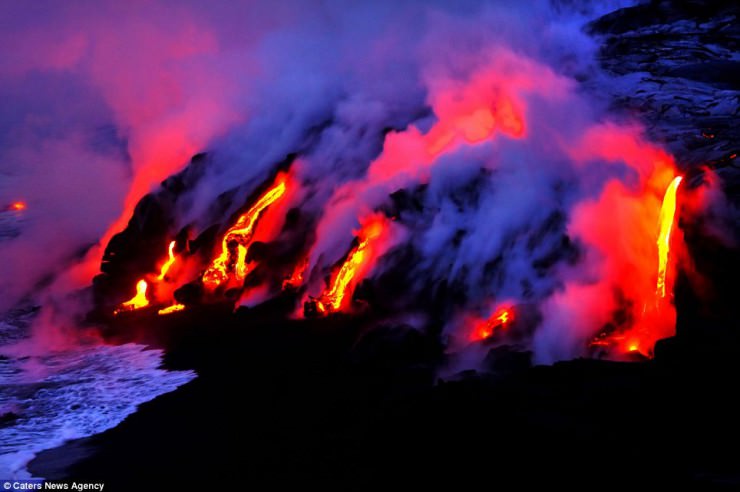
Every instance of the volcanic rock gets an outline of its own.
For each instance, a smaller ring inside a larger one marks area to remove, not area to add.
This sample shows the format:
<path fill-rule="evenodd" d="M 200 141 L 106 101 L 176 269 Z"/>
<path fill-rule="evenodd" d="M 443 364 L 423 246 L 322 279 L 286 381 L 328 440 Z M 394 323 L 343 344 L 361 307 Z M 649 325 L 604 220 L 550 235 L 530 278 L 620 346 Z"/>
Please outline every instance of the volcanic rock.
<path fill-rule="evenodd" d="M 600 91 L 606 89 L 613 100 L 613 108 L 630 113 L 637 113 L 647 125 L 648 132 L 659 141 L 664 141 L 680 161 L 688 165 L 730 165 L 733 154 L 737 154 L 740 129 L 735 122 L 740 112 L 740 64 L 736 59 L 740 33 L 738 18 L 740 11 L 737 2 L 726 0 L 710 1 L 671 1 L 651 2 L 613 12 L 591 23 L 588 31 L 601 39 L 602 45 L 599 57 L 602 67 L 615 78 L 608 83 L 597 82 Z"/>

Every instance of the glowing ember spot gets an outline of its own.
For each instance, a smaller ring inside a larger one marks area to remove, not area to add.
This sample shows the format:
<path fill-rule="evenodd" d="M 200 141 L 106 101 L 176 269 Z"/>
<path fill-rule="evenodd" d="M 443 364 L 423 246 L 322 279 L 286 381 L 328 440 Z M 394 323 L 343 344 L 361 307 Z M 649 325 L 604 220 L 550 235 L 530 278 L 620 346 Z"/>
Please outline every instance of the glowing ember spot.
<path fill-rule="evenodd" d="M 122 303 L 120 307 L 114 311 L 114 314 L 118 314 L 122 312 L 130 311 L 140 309 L 148 306 L 149 302 L 146 296 L 148 285 L 146 281 L 142 279 L 137 282 L 136 289 L 136 295 L 128 301 Z"/>
<path fill-rule="evenodd" d="M 181 304 L 178 303 L 159 310 L 157 315 L 165 315 L 170 314 L 176 312 L 182 311 L 185 309 L 185 305 Z"/>
<path fill-rule="evenodd" d="M 676 196 L 678 187 L 682 181 L 682 177 L 678 176 L 671 182 L 666 191 L 661 208 L 660 215 L 660 231 L 658 239 L 659 259 L 657 286 L 657 292 L 660 297 L 665 297 L 666 275 L 670 245 L 670 236 L 674 219 L 676 207 Z"/>
<path fill-rule="evenodd" d="M 221 246 L 221 251 L 203 275 L 202 280 L 206 287 L 214 289 L 227 280 L 232 273 L 238 279 L 243 279 L 247 272 L 246 257 L 249 244 L 254 233 L 254 228 L 262 212 L 286 193 L 286 179 L 285 175 L 280 175 L 273 186 L 265 192 L 249 210 L 238 218 L 236 222 L 224 235 Z"/>
<path fill-rule="evenodd" d="M 495 331 L 507 327 L 514 319 L 514 311 L 512 307 L 507 306 L 498 308 L 488 319 L 480 323 L 473 331 L 471 338 L 472 341 L 480 341 L 491 337 Z"/>
<path fill-rule="evenodd" d="M 628 345 L 628 352 L 639 352 L 639 345 L 635 343 Z"/>
<path fill-rule="evenodd" d="M 168 259 L 161 268 L 160 273 L 156 280 L 163 281 L 167 273 L 176 260 L 174 253 L 174 248 L 176 244 L 176 241 L 171 241 L 168 248 Z"/>
<path fill-rule="evenodd" d="M 2 211 L 15 211 L 19 212 L 24 210 L 27 208 L 27 204 L 25 202 L 21 201 L 17 201 L 11 203 L 5 207 Z"/>
<path fill-rule="evenodd" d="M 316 301 L 317 311 L 322 314 L 338 311 L 348 302 L 353 287 L 357 280 L 357 274 L 366 264 L 371 256 L 371 246 L 374 240 L 380 237 L 384 230 L 384 220 L 374 219 L 365 224 L 358 234 L 359 243 L 350 253 L 346 260 L 332 278 L 329 287 Z"/>

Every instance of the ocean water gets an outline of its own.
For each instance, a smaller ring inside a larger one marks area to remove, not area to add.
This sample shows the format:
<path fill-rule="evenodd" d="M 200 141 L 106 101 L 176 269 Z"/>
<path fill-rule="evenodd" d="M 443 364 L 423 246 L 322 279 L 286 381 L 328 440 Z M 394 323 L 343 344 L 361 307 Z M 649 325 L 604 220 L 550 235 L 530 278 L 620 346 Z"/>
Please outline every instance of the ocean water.
<path fill-rule="evenodd" d="M 18 417 L 0 423 L 0 479 L 32 478 L 25 467 L 38 451 L 58 446 L 68 440 L 97 434 L 115 426 L 136 410 L 138 405 L 177 388 L 193 379 L 196 375 L 190 371 L 168 371 L 161 368 L 163 352 L 135 344 L 126 344 L 117 346 L 103 345 L 87 346 L 41 356 L 0 356 L 0 415 L 10 412 Z M 4 345 L 23 337 L 24 319 L 20 318 L 10 322 L 0 322 L 0 355 Z"/>

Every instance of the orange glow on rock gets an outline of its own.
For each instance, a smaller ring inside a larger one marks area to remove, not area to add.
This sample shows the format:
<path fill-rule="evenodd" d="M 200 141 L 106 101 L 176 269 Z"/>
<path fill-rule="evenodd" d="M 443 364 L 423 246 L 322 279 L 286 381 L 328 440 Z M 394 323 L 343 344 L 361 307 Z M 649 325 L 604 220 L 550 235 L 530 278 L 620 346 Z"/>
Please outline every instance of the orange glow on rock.
<path fill-rule="evenodd" d="M 143 308 L 149 305 L 149 301 L 146 296 L 148 287 L 146 280 L 142 279 L 137 282 L 136 289 L 136 295 L 129 300 L 121 304 L 121 306 L 114 311 L 114 315 L 123 312 L 135 310 Z"/>
<path fill-rule="evenodd" d="M 246 258 L 249 246 L 253 238 L 255 226 L 264 210 L 283 197 L 287 189 L 287 178 L 286 174 L 280 174 L 271 188 L 261 195 L 254 205 L 245 213 L 240 216 L 235 223 L 223 236 L 220 252 L 202 276 L 203 284 L 210 289 L 214 289 L 232 277 L 242 281 L 247 273 Z"/>
<path fill-rule="evenodd" d="M 159 276 L 157 278 L 158 281 L 163 281 L 167 273 L 176 260 L 176 256 L 174 254 L 174 248 L 176 244 L 176 241 L 171 241 L 168 248 L 168 258 L 161 268 Z"/>
<path fill-rule="evenodd" d="M 170 314 L 176 312 L 182 311 L 185 309 L 185 305 L 177 303 L 169 306 L 158 311 L 158 315 L 165 315 Z"/>

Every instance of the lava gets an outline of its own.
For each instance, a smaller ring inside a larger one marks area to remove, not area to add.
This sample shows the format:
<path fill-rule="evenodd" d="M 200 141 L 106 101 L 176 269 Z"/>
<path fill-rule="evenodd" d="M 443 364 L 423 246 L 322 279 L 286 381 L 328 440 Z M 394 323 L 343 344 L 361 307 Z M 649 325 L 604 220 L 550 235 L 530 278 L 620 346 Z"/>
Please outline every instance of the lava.
<path fill-rule="evenodd" d="M 373 245 L 383 234 L 387 226 L 385 216 L 373 216 L 364 223 L 357 235 L 358 244 L 353 248 L 341 266 L 332 276 L 327 289 L 315 300 L 316 309 L 318 313 L 323 314 L 340 311 L 347 308 L 350 301 L 352 292 L 374 257 Z"/>
<path fill-rule="evenodd" d="M 255 226 L 264 210 L 284 196 L 287 189 L 287 176 L 282 174 L 277 177 L 273 186 L 260 196 L 256 203 L 245 213 L 240 216 L 232 227 L 226 231 L 223 237 L 220 252 L 202 276 L 203 284 L 210 289 L 214 289 L 229 279 L 232 274 L 237 280 L 242 280 L 247 273 L 246 257 L 254 232 Z"/>
<path fill-rule="evenodd" d="M 659 259 L 657 286 L 657 292 L 660 297 L 665 297 L 666 293 L 666 274 L 668 263 L 668 257 L 670 249 L 670 237 L 676 209 L 676 198 L 677 190 L 682 180 L 682 176 L 677 176 L 670 184 L 667 189 L 664 196 L 660 212 L 660 230 L 658 239 Z"/>
<path fill-rule="evenodd" d="M 480 341 L 491 337 L 498 330 L 508 327 L 514 319 L 514 309 L 510 306 L 502 306 L 495 311 L 487 320 L 480 322 L 471 335 L 471 341 Z"/>
<path fill-rule="evenodd" d="M 237 247 L 237 259 L 235 267 L 235 275 L 238 280 L 243 280 L 246 275 L 247 268 L 246 267 L 246 263 L 247 247 L 240 244 Z"/>
<path fill-rule="evenodd" d="M 143 308 L 149 305 L 149 301 L 146 296 L 148 287 L 146 280 L 142 279 L 136 283 L 136 295 L 129 300 L 121 304 L 121 306 L 114 311 L 114 315 L 123 312 L 135 310 Z"/>
<path fill-rule="evenodd" d="M 182 304 L 176 303 L 165 308 L 160 309 L 157 314 L 160 315 L 165 315 L 170 314 L 176 312 L 183 311 L 186 307 L 186 306 Z"/>
<path fill-rule="evenodd" d="M 309 258 L 305 256 L 296 266 L 290 276 L 284 279 L 282 286 L 283 290 L 291 288 L 295 289 L 299 287 L 303 283 L 304 277 L 305 272 L 309 265 Z"/>
<path fill-rule="evenodd" d="M 174 254 L 174 248 L 176 244 L 174 240 L 170 242 L 168 249 L 168 258 L 161 268 L 160 274 L 157 278 L 158 282 L 164 280 L 167 273 L 176 260 L 176 256 Z"/>

